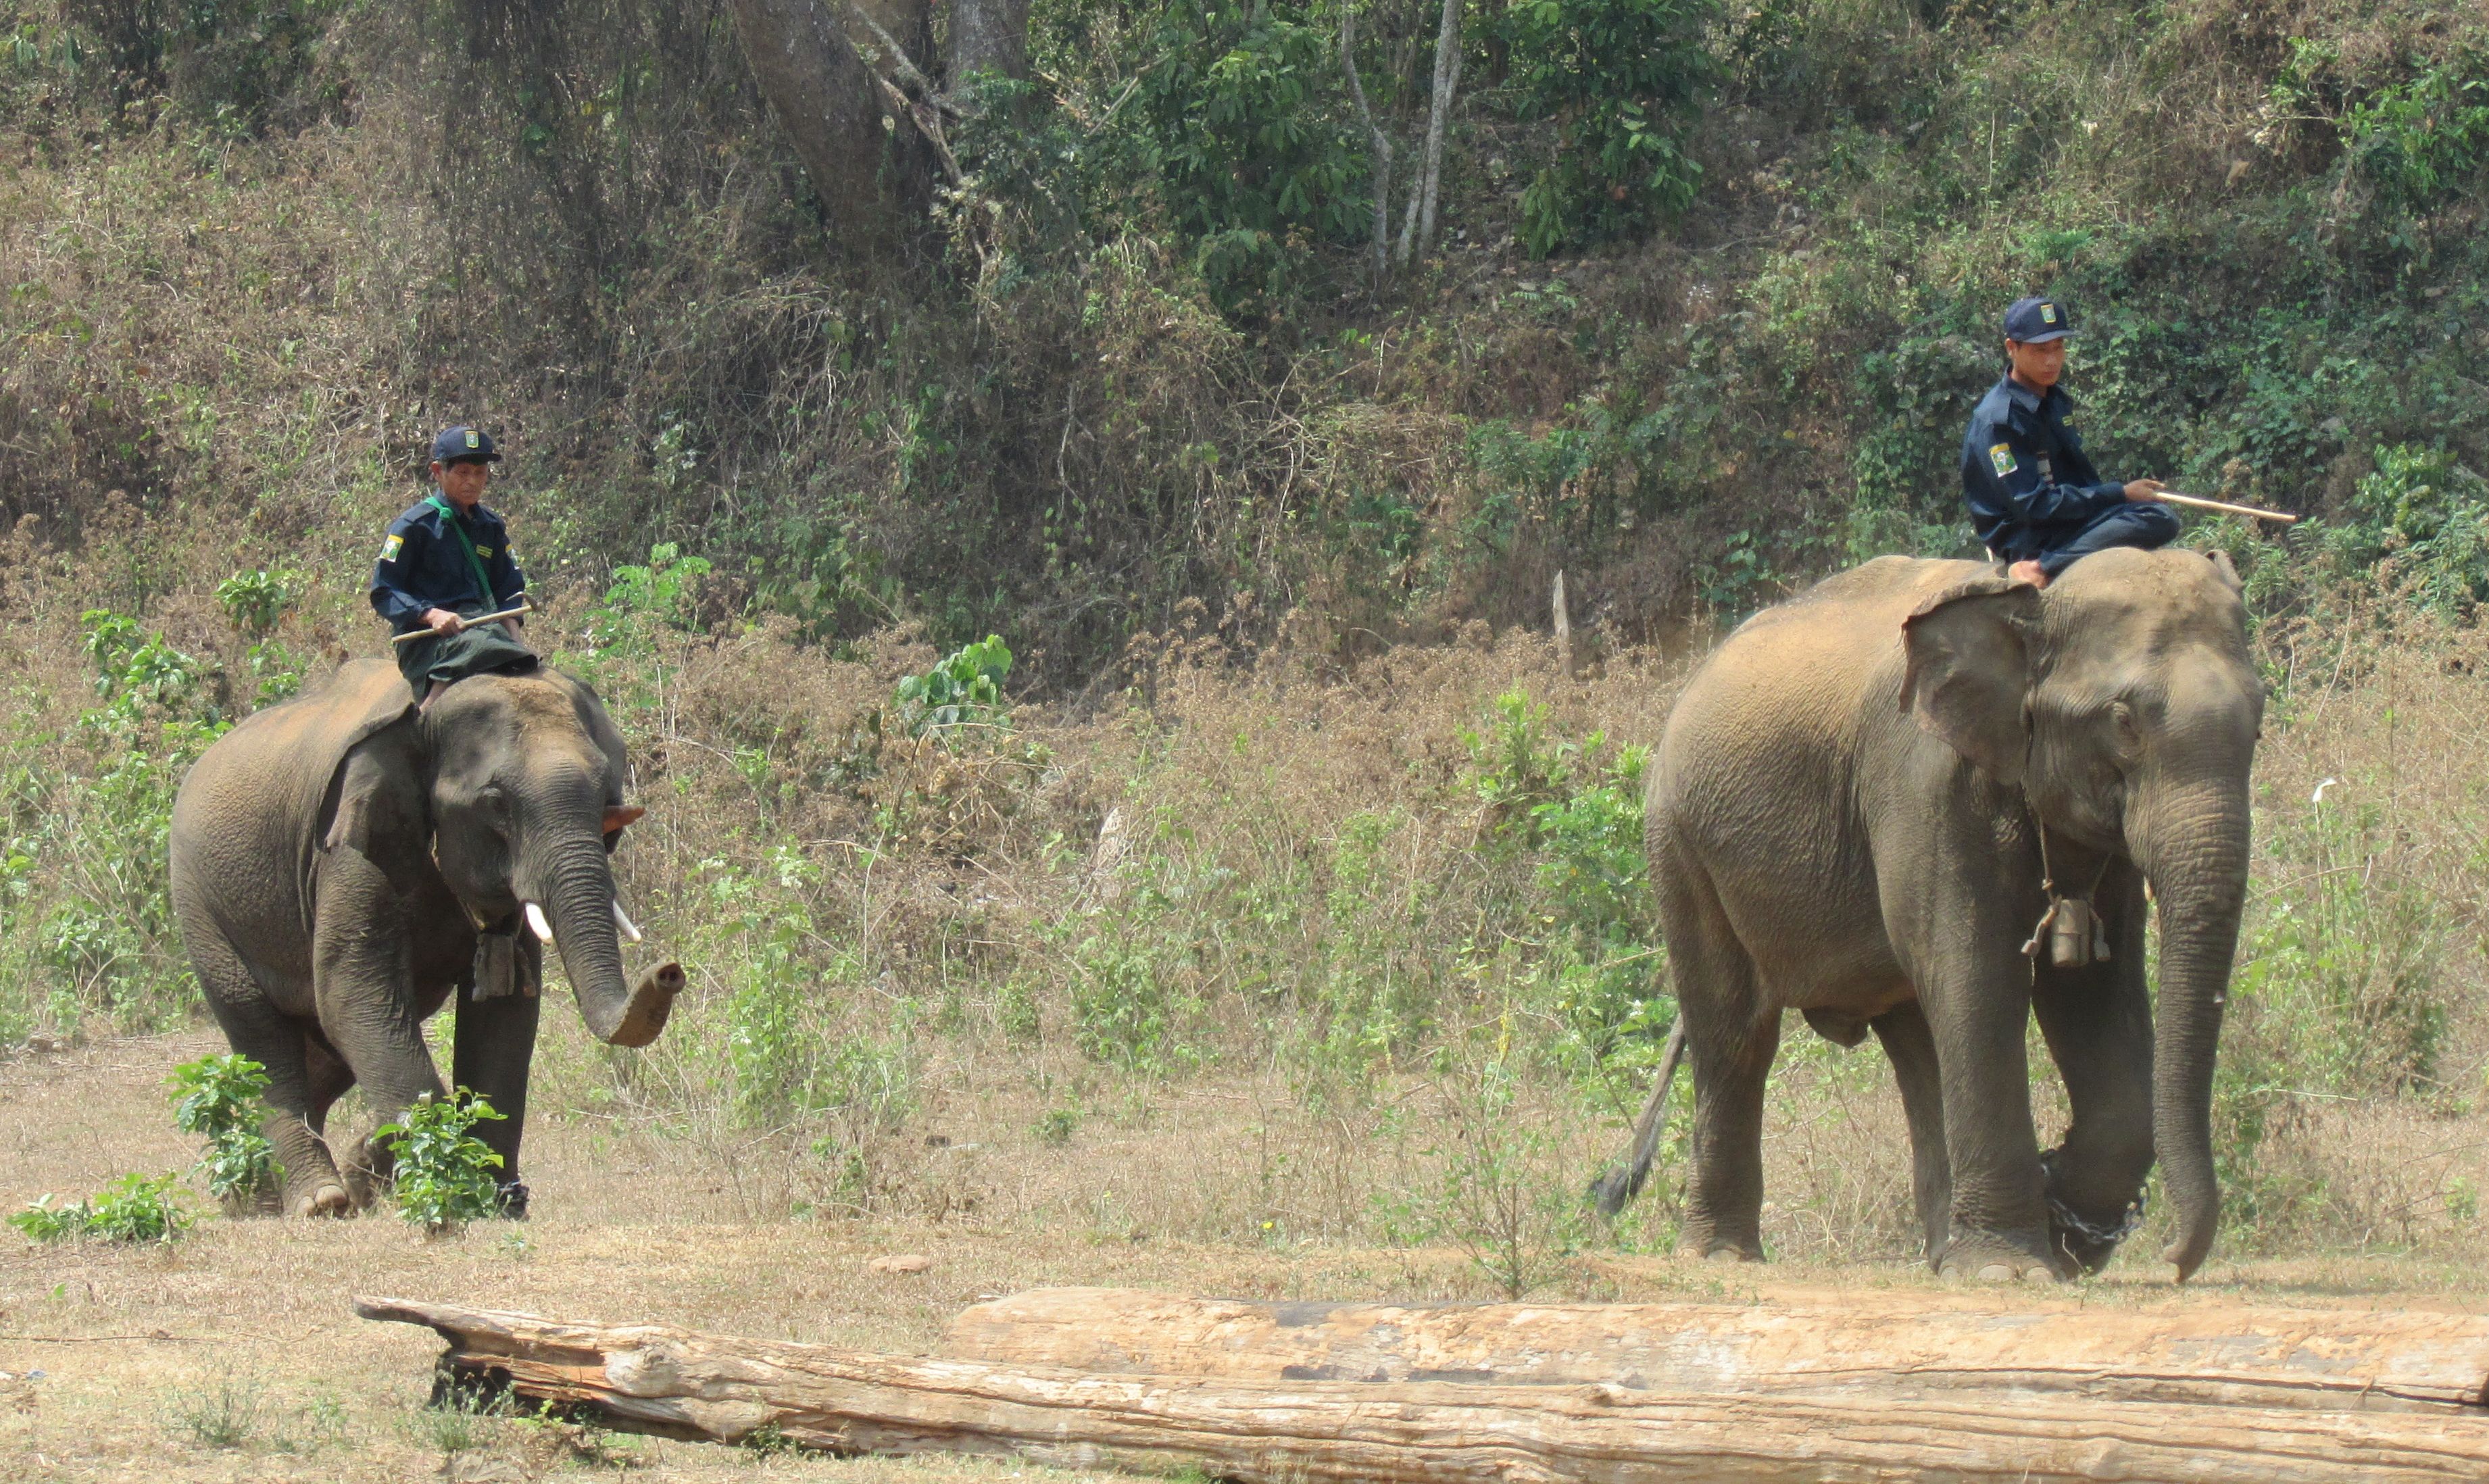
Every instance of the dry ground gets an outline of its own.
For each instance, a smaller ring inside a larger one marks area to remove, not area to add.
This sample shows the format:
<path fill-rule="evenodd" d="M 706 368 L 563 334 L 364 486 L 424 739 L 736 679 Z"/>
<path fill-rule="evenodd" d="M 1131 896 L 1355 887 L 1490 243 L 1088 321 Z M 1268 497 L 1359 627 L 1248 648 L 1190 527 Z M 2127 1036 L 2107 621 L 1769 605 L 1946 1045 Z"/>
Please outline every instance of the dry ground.
<path fill-rule="evenodd" d="M 1032 1466 L 968 1461 L 839 1461 L 632 1438 L 607 1439 L 601 1460 L 581 1457 L 556 1430 L 502 1418 L 465 1422 L 425 1409 L 436 1339 L 420 1329 L 358 1322 L 347 1307 L 356 1293 L 432 1298 L 574 1317 L 656 1320 L 722 1331 L 907 1351 L 936 1348 L 951 1316 L 977 1298 L 1047 1283 L 1121 1284 L 1216 1294 L 1359 1298 L 1477 1293 L 1457 1257 L 1318 1245 L 1217 1246 L 977 1214 L 944 1223 L 753 1219 L 716 1162 L 577 1120 L 540 1120 L 531 1130 L 529 1170 L 539 1215 L 426 1242 L 389 1218 L 332 1223 L 205 1220 L 189 1239 L 168 1247 L 33 1246 L 0 1233 L 0 1453 L 13 1479 L 524 1479 L 612 1465 L 649 1478 L 798 1477 L 929 1480 L 1074 1477 Z M 89 1191 L 121 1171 L 181 1168 L 192 1154 L 165 1118 L 161 1080 L 171 1064 L 219 1047 L 212 1033 L 110 1042 L 0 1065 L 0 1204 L 12 1210 L 43 1191 Z M 2086 1303 L 2242 1302 L 2476 1309 L 2482 1289 L 2469 1264 L 2369 1260 L 2221 1265 L 2182 1297 L 2133 1256 L 2075 1297 Z M 1938 1286 L 1907 1263 L 1731 1270 L 1628 1255 L 1578 1260 L 1558 1288 L 1580 1297 L 1639 1299 L 1681 1295 L 1794 1297 L 1818 1288 L 1890 1287 L 1935 1298 Z M 902 1278 L 869 1273 L 870 1257 L 901 1250 L 931 1256 L 931 1271 Z M 233 1415 L 248 1424 L 239 1445 L 215 1447 L 201 1434 Z M 1179 1108 L 1153 1123 L 1181 1144 L 1200 1132 Z M 981 1132 L 964 1109 L 953 1118 L 962 1143 Z M 2014 1294 L 1975 1301 L 2066 1302 Z M 1170 1094 L 1207 1101 L 1215 1118 L 1218 1092 Z"/>

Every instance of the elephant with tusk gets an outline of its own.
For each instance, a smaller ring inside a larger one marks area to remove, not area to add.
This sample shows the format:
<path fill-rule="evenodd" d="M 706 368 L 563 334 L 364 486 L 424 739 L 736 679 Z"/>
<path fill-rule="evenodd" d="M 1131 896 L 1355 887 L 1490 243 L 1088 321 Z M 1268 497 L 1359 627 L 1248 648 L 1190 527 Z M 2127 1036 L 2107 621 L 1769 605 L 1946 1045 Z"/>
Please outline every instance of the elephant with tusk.
<path fill-rule="evenodd" d="M 1913 1147 L 1915 1197 L 1930 1262 L 1941 1271 L 1992 1280 L 2058 1279 L 2100 1269 L 2133 1228 L 2157 1156 L 2176 1220 L 2166 1259 L 2188 1278 L 2208 1255 L 2219 1215 L 2209 1124 L 2214 1060 L 2248 872 L 2249 774 L 2263 705 L 2236 574 L 2218 554 L 2117 549 L 2087 556 L 2043 591 L 1980 563 L 1882 557 L 1749 620 L 1711 656 L 1675 703 L 1650 769 L 1645 836 L 1697 1096 L 1682 1245 L 1699 1256 L 1760 1261 L 1761 1105 L 1786 1010 L 1844 1046 L 1876 1034 L 1894 1069 Z M 2069 1095 L 2073 1118 L 2058 1148 L 2040 1154 L 2030 1104 L 2024 1029 L 2034 1014 Z M 2158 1001 L 2146 990 L 2146 883 L 2160 910 Z"/>
<path fill-rule="evenodd" d="M 210 1006 L 233 1048 L 268 1069 L 268 1132 L 286 1170 L 282 1205 L 296 1215 L 340 1214 L 367 1201 L 387 1161 L 367 1135 L 337 1160 L 324 1138 L 327 1112 L 347 1088 L 360 1082 L 385 1123 L 443 1087 L 422 1034 L 422 1022 L 457 994 L 452 1076 L 508 1117 L 477 1126 L 476 1135 L 501 1156 L 505 1209 L 525 1214 L 518 1160 L 537 1022 L 544 943 L 556 943 L 587 1029 L 609 1044 L 645 1046 L 662 1031 L 684 978 L 672 962 L 627 981 L 619 934 L 640 940 L 615 893 L 608 857 L 643 811 L 624 804 L 625 747 L 600 701 L 584 683 L 554 671 L 469 677 L 420 712 L 393 665 L 363 660 L 299 699 L 253 716 L 212 746 L 183 783 L 171 825 L 171 890 L 180 928 Z"/>

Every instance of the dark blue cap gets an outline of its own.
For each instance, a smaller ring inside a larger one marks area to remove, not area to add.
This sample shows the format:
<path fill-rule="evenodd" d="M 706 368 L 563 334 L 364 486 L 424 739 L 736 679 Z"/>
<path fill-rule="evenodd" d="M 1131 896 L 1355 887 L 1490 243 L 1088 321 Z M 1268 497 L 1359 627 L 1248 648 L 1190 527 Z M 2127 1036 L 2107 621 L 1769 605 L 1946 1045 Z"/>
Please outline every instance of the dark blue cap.
<path fill-rule="evenodd" d="M 2004 319 L 2005 338 L 2025 343 L 2044 343 L 2060 339 L 2073 332 L 2070 312 L 2062 302 L 2050 299 L 2028 297 L 2016 300 L 2009 308 Z"/>
<path fill-rule="evenodd" d="M 461 425 L 445 429 L 436 438 L 432 450 L 432 462 L 443 464 L 475 459 L 497 462 L 501 458 L 489 435 L 477 429 Z"/>

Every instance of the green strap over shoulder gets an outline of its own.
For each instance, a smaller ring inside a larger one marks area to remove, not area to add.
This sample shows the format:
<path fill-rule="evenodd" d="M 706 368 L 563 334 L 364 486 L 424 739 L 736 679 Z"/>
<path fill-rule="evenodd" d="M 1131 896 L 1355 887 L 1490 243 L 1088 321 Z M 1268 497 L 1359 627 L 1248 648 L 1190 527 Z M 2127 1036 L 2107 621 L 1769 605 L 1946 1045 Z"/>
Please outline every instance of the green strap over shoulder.
<path fill-rule="evenodd" d="M 482 561 L 455 508 L 439 494 L 435 493 L 427 498 L 427 502 L 443 516 L 447 526 L 467 558 L 478 585 L 484 606 L 488 611 L 494 606 L 496 599 L 493 587 Z"/>

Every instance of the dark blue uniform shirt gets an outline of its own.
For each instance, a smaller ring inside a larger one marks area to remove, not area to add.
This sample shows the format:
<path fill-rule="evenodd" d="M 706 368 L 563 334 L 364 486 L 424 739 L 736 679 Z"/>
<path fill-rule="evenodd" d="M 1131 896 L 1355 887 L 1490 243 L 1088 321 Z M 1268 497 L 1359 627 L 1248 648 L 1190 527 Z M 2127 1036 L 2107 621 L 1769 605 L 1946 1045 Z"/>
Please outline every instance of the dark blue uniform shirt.
<path fill-rule="evenodd" d="M 527 586 L 523 573 L 516 563 L 501 518 L 479 503 L 462 517 L 446 517 L 428 499 L 408 509 L 390 525 L 382 553 L 375 565 L 368 596 L 375 610 L 400 633 L 422 627 L 422 614 L 432 607 L 463 612 L 468 615 L 514 607 Z M 447 521 L 461 518 L 492 590 L 479 592 L 474 572 Z"/>
<path fill-rule="evenodd" d="M 2071 402 L 2061 388 L 2053 386 L 2043 396 L 2007 375 L 1975 407 L 1962 448 L 1960 474 L 1980 541 L 2000 557 L 2018 561 L 2068 544 L 2096 519 L 2124 504 L 2123 484 L 2103 481 L 2086 455 L 2071 416 Z"/>

